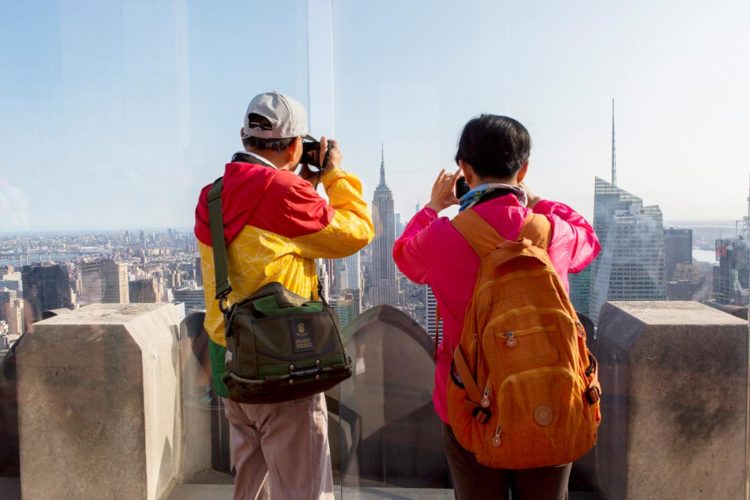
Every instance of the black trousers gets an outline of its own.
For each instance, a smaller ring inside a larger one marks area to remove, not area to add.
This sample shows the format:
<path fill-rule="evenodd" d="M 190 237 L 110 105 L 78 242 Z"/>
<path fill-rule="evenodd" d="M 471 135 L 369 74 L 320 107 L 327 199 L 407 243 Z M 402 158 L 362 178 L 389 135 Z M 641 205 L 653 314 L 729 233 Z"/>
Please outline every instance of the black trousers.
<path fill-rule="evenodd" d="M 462 448 L 456 439 L 450 427 L 443 423 L 442 436 L 443 448 L 449 464 L 454 487 L 455 499 L 460 500 L 522 500 L 568 500 L 568 482 L 572 464 L 570 463 L 558 466 L 516 470 L 490 468 L 478 463 L 472 453 Z M 509 491 L 513 493 L 509 498 Z"/>

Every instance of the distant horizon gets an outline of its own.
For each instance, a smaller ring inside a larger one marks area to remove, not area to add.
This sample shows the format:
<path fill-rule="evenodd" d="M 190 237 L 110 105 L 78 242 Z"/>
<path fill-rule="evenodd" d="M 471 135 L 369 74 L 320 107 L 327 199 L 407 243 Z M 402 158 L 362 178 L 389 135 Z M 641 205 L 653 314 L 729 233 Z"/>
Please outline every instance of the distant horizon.
<path fill-rule="evenodd" d="M 193 233 L 193 228 L 186 226 L 164 226 L 162 227 L 130 227 L 109 229 L 95 228 L 46 229 L 35 230 L 11 231 L 0 231 L 0 238 L 5 238 L 19 236 L 42 236 L 96 234 L 114 234 L 128 232 L 132 233 L 142 231 L 147 232 L 166 232 L 170 230 L 174 230 L 180 233 Z M 698 228 L 735 229 L 735 219 L 665 219 L 663 222 L 664 229 L 675 228 Z M 405 225 L 409 218 L 404 218 L 404 214 L 396 213 L 393 215 L 401 215 L 401 223 Z"/>
<path fill-rule="evenodd" d="M 0 237 L 8 237 L 28 235 L 57 235 L 90 234 L 106 234 L 111 233 L 138 232 L 142 231 L 147 232 L 166 232 L 170 230 L 175 230 L 181 233 L 193 233 L 193 227 L 164 226 L 166 227 L 138 227 L 122 228 L 106 229 L 98 228 L 54 229 L 28 230 L 12 232 L 8 231 L 0 231 Z"/>

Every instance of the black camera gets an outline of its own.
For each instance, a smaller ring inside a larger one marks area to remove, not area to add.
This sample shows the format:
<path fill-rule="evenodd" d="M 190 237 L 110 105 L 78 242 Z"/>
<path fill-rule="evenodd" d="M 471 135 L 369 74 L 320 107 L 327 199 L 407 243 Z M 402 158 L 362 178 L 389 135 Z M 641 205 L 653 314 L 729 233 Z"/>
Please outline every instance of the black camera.
<path fill-rule="evenodd" d="M 457 199 L 461 198 L 470 191 L 470 187 L 466 181 L 465 177 L 460 177 L 456 180 L 455 187 L 455 195 Z"/>
<path fill-rule="evenodd" d="M 303 148 L 303 151 L 300 163 L 308 165 L 310 167 L 315 167 L 321 171 L 326 169 L 330 152 L 333 146 L 329 141 L 326 152 L 322 161 L 321 162 L 319 157 L 320 149 L 320 142 L 314 140 L 310 138 L 311 139 L 304 139 L 302 144 Z"/>

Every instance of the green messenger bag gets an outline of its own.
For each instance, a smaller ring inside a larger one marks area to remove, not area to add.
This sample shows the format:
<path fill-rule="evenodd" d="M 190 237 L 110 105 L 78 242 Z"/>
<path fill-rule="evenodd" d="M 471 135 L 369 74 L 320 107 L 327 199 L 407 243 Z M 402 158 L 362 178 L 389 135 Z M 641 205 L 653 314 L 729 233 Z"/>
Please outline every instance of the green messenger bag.
<path fill-rule="evenodd" d="M 225 321 L 226 354 L 224 382 L 228 389 L 230 400 L 251 404 L 274 403 L 300 398 L 328 390 L 351 376 L 351 359 L 347 356 L 341 340 L 339 325 L 335 312 L 324 300 L 312 301 L 293 293 L 277 282 L 269 283 L 241 302 L 229 305 L 227 298 L 232 289 L 228 279 L 228 261 L 224 233 L 221 197 L 223 182 L 222 177 L 213 184 L 208 196 L 209 217 L 215 268 L 216 296 Z"/>

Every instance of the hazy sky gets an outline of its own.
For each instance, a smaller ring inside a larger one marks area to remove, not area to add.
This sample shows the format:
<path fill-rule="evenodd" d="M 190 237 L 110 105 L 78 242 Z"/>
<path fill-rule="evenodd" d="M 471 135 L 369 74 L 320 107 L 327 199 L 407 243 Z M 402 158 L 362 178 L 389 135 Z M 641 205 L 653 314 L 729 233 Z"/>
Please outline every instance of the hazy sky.
<path fill-rule="evenodd" d="M 384 143 L 388 183 L 394 192 L 396 211 L 409 218 L 417 202 L 425 203 L 437 170 L 454 167 L 452 160 L 459 131 L 468 118 L 482 112 L 510 115 L 526 125 L 533 139 L 529 184 L 540 194 L 566 202 L 586 215 L 592 216 L 594 175 L 610 179 L 611 97 L 616 99 L 618 184 L 650 204 L 659 203 L 666 219 L 735 219 L 747 212 L 750 117 L 750 2 L 661 2 L 381 1 L 333 0 L 335 127 L 345 156 L 345 167 L 362 176 L 368 201 L 378 180 L 381 147 Z M 306 1 L 62 0 L 0 0 L 0 230 L 191 226 L 198 189 L 223 173 L 223 164 L 240 145 L 238 135 L 246 102 L 256 93 L 276 88 L 308 104 L 308 69 Z"/>

